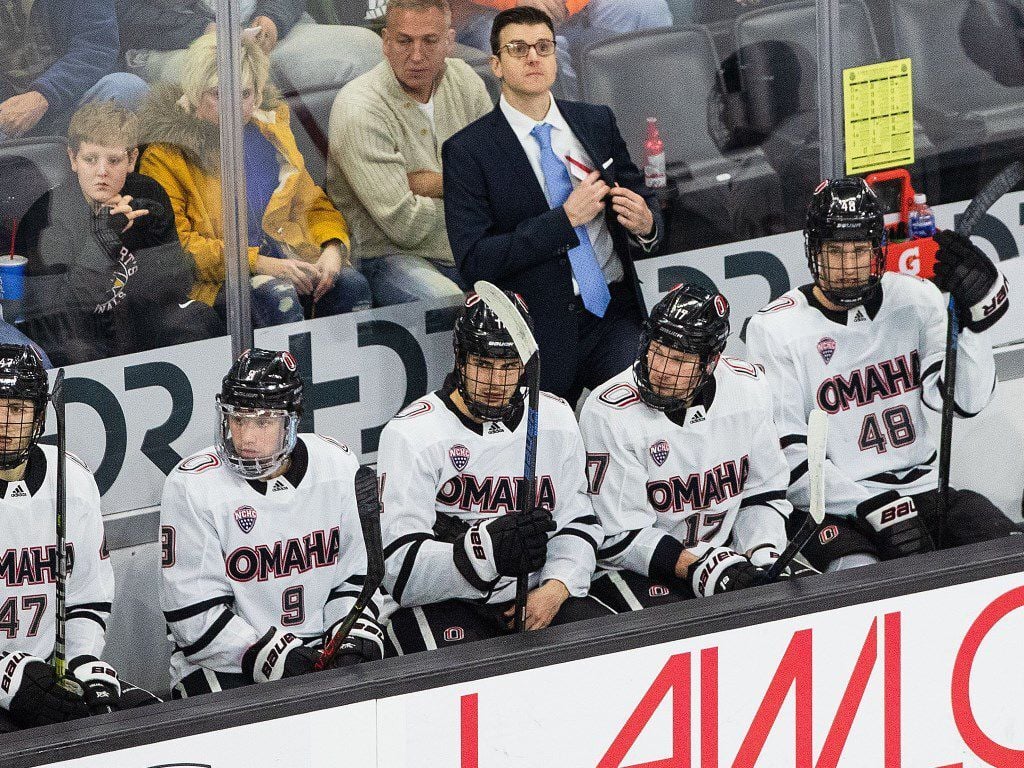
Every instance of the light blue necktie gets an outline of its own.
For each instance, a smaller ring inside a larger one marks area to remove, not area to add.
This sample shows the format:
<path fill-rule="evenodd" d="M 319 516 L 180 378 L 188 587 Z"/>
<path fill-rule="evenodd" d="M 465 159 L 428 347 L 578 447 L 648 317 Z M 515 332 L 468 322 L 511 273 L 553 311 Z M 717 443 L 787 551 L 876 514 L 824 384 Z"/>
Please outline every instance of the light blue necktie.
<path fill-rule="evenodd" d="M 574 227 L 580 244 L 568 252 L 573 275 L 579 287 L 581 297 L 585 308 L 597 317 L 603 317 L 610 301 L 610 293 L 603 273 L 599 265 L 585 225 Z M 562 206 L 573 190 L 571 178 L 566 166 L 553 151 L 551 143 L 552 124 L 540 123 L 531 130 L 531 134 L 539 144 L 541 152 L 540 161 L 551 209 Z"/>

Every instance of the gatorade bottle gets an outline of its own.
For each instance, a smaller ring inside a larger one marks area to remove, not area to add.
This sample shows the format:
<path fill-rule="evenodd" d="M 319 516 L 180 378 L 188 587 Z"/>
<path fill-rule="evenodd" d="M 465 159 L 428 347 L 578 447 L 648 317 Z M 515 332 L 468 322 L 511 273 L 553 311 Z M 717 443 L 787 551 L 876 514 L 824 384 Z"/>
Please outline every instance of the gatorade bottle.
<path fill-rule="evenodd" d="M 926 195 L 918 192 L 914 197 L 914 202 L 908 213 L 908 225 L 909 235 L 911 239 L 932 237 L 936 231 L 934 215 L 926 200 Z"/>
<path fill-rule="evenodd" d="M 657 126 L 656 117 L 647 117 L 647 137 L 644 147 L 644 170 L 646 186 L 652 188 L 663 188 L 667 185 L 666 166 L 664 148 Z"/>

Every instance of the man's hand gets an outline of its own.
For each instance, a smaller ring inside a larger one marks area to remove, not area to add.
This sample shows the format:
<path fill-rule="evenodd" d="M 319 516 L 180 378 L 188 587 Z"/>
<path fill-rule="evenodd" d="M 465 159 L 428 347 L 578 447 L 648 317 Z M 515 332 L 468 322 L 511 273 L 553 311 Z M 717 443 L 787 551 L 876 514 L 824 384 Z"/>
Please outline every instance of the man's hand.
<path fill-rule="evenodd" d="M 320 271 L 318 266 L 296 259 L 289 258 L 283 259 L 259 255 L 256 261 L 256 273 L 286 280 L 292 284 L 300 295 L 310 295 L 320 280 Z"/>
<path fill-rule="evenodd" d="M 604 208 L 604 199 L 609 193 L 609 186 L 601 179 L 599 171 L 592 171 L 573 191 L 566 200 L 563 207 L 571 225 L 575 227 L 585 225 L 603 212 Z"/>
<path fill-rule="evenodd" d="M 525 628 L 530 631 L 542 629 L 548 626 L 557 614 L 562 605 L 569 596 L 569 591 L 563 583 L 556 579 L 551 579 L 527 594 Z M 513 606 L 504 612 L 504 616 L 509 620 L 508 625 L 510 629 L 514 627 L 514 619 L 515 607 Z"/>
<path fill-rule="evenodd" d="M 410 189 L 415 195 L 434 198 L 443 198 L 443 178 L 442 174 L 428 170 L 417 170 L 407 174 Z"/>
<path fill-rule="evenodd" d="M 262 33 L 256 41 L 268 56 L 276 46 L 278 41 L 278 30 L 274 21 L 266 16 L 258 16 L 251 20 L 250 25 L 261 27 Z"/>
<path fill-rule="evenodd" d="M 0 131 L 13 139 L 22 136 L 34 128 L 46 113 L 49 107 L 49 102 L 42 94 L 36 91 L 32 91 L 14 96 L 0 103 Z"/>
<path fill-rule="evenodd" d="M 518 0 L 516 5 L 520 7 L 532 7 L 545 12 L 551 19 L 556 29 L 564 23 L 568 16 L 568 11 L 564 0 Z"/>
<path fill-rule="evenodd" d="M 344 257 L 342 247 L 338 242 L 330 242 L 324 246 L 317 264 L 320 276 L 313 292 L 313 299 L 315 303 L 328 291 L 333 287 L 344 264 Z"/>
<path fill-rule="evenodd" d="M 612 206 L 620 223 L 635 236 L 646 237 L 650 235 L 654 226 L 654 220 L 653 215 L 644 198 L 631 190 L 620 186 L 616 186 L 609 189 L 609 194 L 612 198 Z"/>
<path fill-rule="evenodd" d="M 104 204 L 111 207 L 108 213 L 111 222 L 117 222 L 113 217 L 119 215 L 123 216 L 128 222 L 119 230 L 122 234 L 131 228 L 135 219 L 148 215 L 150 213 L 149 209 L 145 208 L 134 210 L 130 204 L 133 199 L 131 195 L 114 195 Z"/>

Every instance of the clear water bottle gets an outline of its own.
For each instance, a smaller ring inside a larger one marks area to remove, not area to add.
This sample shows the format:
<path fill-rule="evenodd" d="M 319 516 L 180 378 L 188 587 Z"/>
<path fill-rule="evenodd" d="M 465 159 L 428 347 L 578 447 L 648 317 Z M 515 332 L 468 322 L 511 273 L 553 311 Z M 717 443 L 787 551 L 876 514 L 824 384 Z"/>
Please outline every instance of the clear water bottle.
<path fill-rule="evenodd" d="M 932 237 L 936 233 L 935 219 L 933 213 L 926 200 L 926 195 L 918 192 L 914 197 L 914 202 L 908 213 L 908 231 L 911 239 Z"/>

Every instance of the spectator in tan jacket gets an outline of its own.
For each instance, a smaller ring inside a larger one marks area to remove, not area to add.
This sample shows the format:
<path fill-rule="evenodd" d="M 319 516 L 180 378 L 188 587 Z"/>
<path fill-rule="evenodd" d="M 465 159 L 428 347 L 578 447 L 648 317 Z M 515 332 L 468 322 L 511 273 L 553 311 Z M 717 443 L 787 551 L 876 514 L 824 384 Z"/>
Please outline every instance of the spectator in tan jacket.
<path fill-rule="evenodd" d="M 330 120 L 330 158 L 327 175 L 327 193 L 349 222 L 354 256 L 361 260 L 360 269 L 370 281 L 375 305 L 380 306 L 456 294 L 465 289 L 456 270 L 445 227 L 440 148 L 445 140 L 493 108 L 482 79 L 462 60 L 447 58 L 455 45 L 448 0 L 389 0 L 383 34 L 385 61 L 345 86 L 335 99 Z"/>

